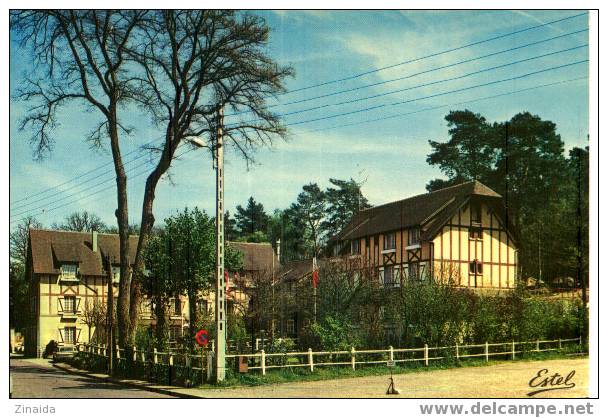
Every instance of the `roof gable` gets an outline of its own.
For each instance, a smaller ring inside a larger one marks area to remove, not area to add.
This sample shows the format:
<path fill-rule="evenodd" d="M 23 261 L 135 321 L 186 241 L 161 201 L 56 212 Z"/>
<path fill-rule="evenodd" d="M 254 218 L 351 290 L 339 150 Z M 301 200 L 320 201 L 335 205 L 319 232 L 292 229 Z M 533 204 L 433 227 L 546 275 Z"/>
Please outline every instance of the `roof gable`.
<path fill-rule="evenodd" d="M 501 196 L 488 187 L 477 181 L 471 181 L 432 192 L 377 206 L 363 210 L 354 216 L 337 238 L 342 240 L 347 239 L 354 239 L 385 232 L 398 230 L 415 226 L 425 225 L 429 227 L 444 217 L 446 213 L 452 213 L 471 196 L 481 196 L 492 199 L 500 199 Z"/>
<path fill-rule="evenodd" d="M 40 274 L 59 274 L 59 270 L 62 264 L 78 264 L 81 275 L 100 276 L 105 274 L 103 267 L 103 259 L 109 256 L 113 263 L 120 264 L 119 238 L 117 234 L 98 234 L 98 252 L 93 252 L 92 247 L 92 232 L 80 232 L 49 230 L 31 229 L 29 243 L 31 250 L 31 257 L 33 273 Z M 275 253 L 270 243 L 226 242 L 229 246 L 243 252 L 243 270 L 250 271 L 271 271 L 273 265 L 278 266 Z M 133 235 L 129 237 L 130 243 L 130 262 L 134 262 L 139 236 Z"/>

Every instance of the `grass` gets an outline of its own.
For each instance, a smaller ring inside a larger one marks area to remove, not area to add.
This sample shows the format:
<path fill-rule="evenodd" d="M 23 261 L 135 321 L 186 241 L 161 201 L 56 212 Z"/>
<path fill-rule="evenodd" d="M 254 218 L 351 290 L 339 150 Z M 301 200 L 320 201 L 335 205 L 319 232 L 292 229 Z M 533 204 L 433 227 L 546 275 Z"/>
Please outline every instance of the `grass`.
<path fill-rule="evenodd" d="M 231 370 L 227 372 L 226 380 L 219 384 L 205 384 L 198 387 L 200 389 L 210 389 L 266 385 L 284 383 L 314 381 L 371 376 L 387 375 L 391 372 L 387 366 L 374 365 L 374 366 L 357 365 L 357 369 L 353 371 L 350 366 L 316 366 L 313 372 L 304 367 L 269 370 L 264 377 L 259 371 L 243 374 L 239 374 Z M 397 365 L 392 368 L 392 373 L 396 375 L 419 372 L 424 372 L 464 367 L 484 367 L 504 363 L 506 359 L 485 361 L 485 359 L 464 359 L 459 361 L 451 360 L 431 361 L 428 366 L 424 366 L 423 362 L 407 363 L 407 365 Z M 564 350 L 560 352 L 545 352 L 535 353 L 529 352 L 514 361 L 531 361 L 570 358 L 571 351 Z"/>

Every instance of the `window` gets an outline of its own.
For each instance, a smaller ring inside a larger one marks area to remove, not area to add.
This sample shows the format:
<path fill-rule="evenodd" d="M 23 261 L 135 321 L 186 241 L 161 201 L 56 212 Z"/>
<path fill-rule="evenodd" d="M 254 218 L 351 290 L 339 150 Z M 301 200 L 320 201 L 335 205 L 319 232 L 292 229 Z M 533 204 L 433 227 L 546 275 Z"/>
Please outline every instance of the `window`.
<path fill-rule="evenodd" d="M 77 265 L 75 264 L 63 264 L 61 268 L 61 272 L 62 278 L 67 279 L 76 279 L 77 269 Z"/>
<path fill-rule="evenodd" d="M 112 279 L 113 283 L 118 283 L 120 280 L 120 266 L 112 266 Z"/>
<path fill-rule="evenodd" d="M 175 341 L 179 338 L 183 336 L 182 329 L 180 326 L 172 326 L 170 327 L 169 328 L 169 340 L 171 341 Z"/>
<path fill-rule="evenodd" d="M 411 280 L 418 280 L 420 279 L 419 274 L 419 264 L 417 263 L 410 263 L 408 266 L 408 278 Z"/>
<path fill-rule="evenodd" d="M 290 335 L 294 335 L 295 333 L 295 321 L 291 319 L 289 319 L 286 324 L 287 328 L 287 334 Z"/>
<path fill-rule="evenodd" d="M 67 344 L 74 344 L 76 341 L 76 328 L 74 327 L 65 327 L 64 330 L 64 343 Z"/>
<path fill-rule="evenodd" d="M 474 202 L 472 203 L 471 204 L 471 222 L 474 223 L 481 223 L 481 204 L 478 202 Z"/>
<path fill-rule="evenodd" d="M 396 234 L 394 233 L 388 233 L 384 235 L 384 246 L 383 250 L 394 250 L 396 247 Z"/>
<path fill-rule="evenodd" d="M 470 263 L 469 270 L 469 274 L 481 275 L 483 272 L 483 267 L 482 263 L 476 260 L 475 260 L 471 262 Z"/>
<path fill-rule="evenodd" d="M 71 312 L 71 313 L 75 312 L 76 308 L 76 300 L 75 296 L 64 296 L 63 307 L 63 311 L 66 312 Z"/>
<path fill-rule="evenodd" d="M 400 285 L 398 277 L 399 271 L 397 267 L 393 266 L 386 266 L 381 272 L 381 276 L 382 284 L 386 287 L 397 287 Z"/>
<path fill-rule="evenodd" d="M 351 253 L 352 255 L 356 255 L 360 254 L 360 240 L 358 239 L 356 239 L 351 241 Z"/>
<path fill-rule="evenodd" d="M 470 227 L 469 230 L 469 239 L 482 239 L 482 228 L 480 227 Z"/>
<path fill-rule="evenodd" d="M 408 231 L 408 245 L 415 245 L 419 244 L 420 232 L 419 228 L 413 228 Z"/>
<path fill-rule="evenodd" d="M 208 301 L 203 299 L 199 299 L 197 303 L 198 303 L 198 309 L 199 311 L 204 313 L 208 313 L 209 310 Z"/>
<path fill-rule="evenodd" d="M 174 300 L 173 305 L 173 314 L 176 315 L 181 315 L 181 299 L 178 297 L 177 296 Z"/>

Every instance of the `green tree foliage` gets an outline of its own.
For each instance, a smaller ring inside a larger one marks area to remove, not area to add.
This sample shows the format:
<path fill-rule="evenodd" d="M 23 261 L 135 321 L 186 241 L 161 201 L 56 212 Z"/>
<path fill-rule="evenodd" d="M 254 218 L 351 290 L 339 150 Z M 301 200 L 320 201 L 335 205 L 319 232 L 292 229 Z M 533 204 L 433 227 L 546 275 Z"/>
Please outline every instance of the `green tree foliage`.
<path fill-rule="evenodd" d="M 182 294 L 186 294 L 189 301 L 190 335 L 189 339 L 191 346 L 194 342 L 195 326 L 198 322 L 198 298 L 200 293 L 209 292 L 215 276 L 215 220 L 197 208 L 191 210 L 187 209 L 165 220 L 164 228 L 151 242 L 151 247 L 146 253 L 146 265 L 149 272 L 149 277 L 147 281 L 147 290 L 158 303 L 165 302 L 171 297 Z M 225 250 L 224 261 L 226 269 L 236 271 L 242 268 L 242 254 L 226 245 Z M 158 315 L 166 314 L 166 309 L 160 309 L 157 304 Z"/>
<path fill-rule="evenodd" d="M 322 223 L 322 228 L 329 239 L 342 230 L 354 215 L 361 210 L 370 207 L 368 201 L 363 195 L 361 191 L 361 184 L 352 179 L 346 180 L 330 179 L 331 186 L 324 192 L 327 200 L 327 214 L 326 218 Z"/>
<path fill-rule="evenodd" d="M 231 215 L 229 211 L 226 211 L 224 217 L 224 232 L 226 241 L 233 241 L 237 239 L 238 235 L 236 220 Z"/>
<path fill-rule="evenodd" d="M 256 202 L 254 198 L 250 197 L 245 208 L 237 204 L 235 217 L 236 223 L 241 239 L 246 241 L 255 240 L 252 242 L 259 242 L 267 232 L 269 218 L 265 211 L 262 203 Z"/>
<path fill-rule="evenodd" d="M 540 278 L 545 282 L 563 281 L 565 276 L 576 277 L 577 269 L 576 256 L 579 246 L 585 260 L 588 253 L 588 242 L 583 242 L 581 246 L 576 239 L 579 228 L 583 231 L 588 230 L 588 170 L 588 150 L 572 149 L 568 159 L 564 154 L 564 144 L 553 122 L 544 120 L 527 112 L 519 113 L 506 122 L 490 123 L 478 114 L 466 110 L 450 112 L 445 118 L 448 124 L 450 138 L 447 142 L 429 141 L 433 151 L 428 155 L 427 162 L 432 165 L 437 165 L 448 178 L 431 180 L 426 186 L 429 191 L 475 179 L 482 182 L 502 195 L 508 208 L 508 216 L 519 239 L 519 261 L 523 278 L 531 277 Z M 578 196 L 579 185 L 582 192 L 581 205 L 583 209 L 580 225 L 577 221 Z M 580 185 L 578 172 L 582 172 Z M 554 285 L 565 285 L 561 282 Z"/>
<path fill-rule="evenodd" d="M 15 261 L 9 261 L 9 324 L 11 328 L 21 329 L 25 325 L 29 306 L 28 293 L 29 285 L 25 276 L 25 265 Z"/>
<path fill-rule="evenodd" d="M 32 228 L 42 228 L 42 224 L 34 218 L 30 216 L 22 220 L 9 235 L 9 322 L 10 326 L 20 329 L 25 325 L 30 313 L 29 309 L 30 303 L 28 299 L 29 283 L 26 274 L 26 266 L 28 250 L 29 230 Z"/>
<path fill-rule="evenodd" d="M 304 186 L 302 191 L 298 196 L 296 202 L 289 208 L 292 213 L 292 217 L 300 219 L 303 224 L 304 228 L 300 230 L 300 234 L 306 245 L 312 247 L 307 249 L 308 258 L 319 255 L 324 237 L 324 232 L 320 226 L 325 217 L 326 211 L 326 201 L 325 194 L 316 183 L 311 183 Z"/>

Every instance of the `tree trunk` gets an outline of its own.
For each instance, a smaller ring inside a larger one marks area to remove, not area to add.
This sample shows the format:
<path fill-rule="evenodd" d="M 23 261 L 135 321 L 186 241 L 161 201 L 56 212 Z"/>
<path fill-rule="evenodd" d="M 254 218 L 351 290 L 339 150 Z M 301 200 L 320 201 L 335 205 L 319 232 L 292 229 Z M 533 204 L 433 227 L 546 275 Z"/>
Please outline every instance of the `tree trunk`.
<path fill-rule="evenodd" d="M 119 236 L 120 270 L 119 293 L 117 304 L 117 313 L 119 328 L 119 344 L 124 347 L 126 344 L 130 330 L 129 311 L 130 288 L 131 278 L 131 270 L 129 256 L 130 251 L 129 244 L 128 221 L 127 179 L 122 160 L 119 144 L 116 111 L 115 103 L 111 103 L 110 107 L 109 130 L 111 147 L 116 175 L 117 189 L 117 199 L 118 207 L 115 213 L 117 220 Z"/>
<path fill-rule="evenodd" d="M 133 279 L 130 283 L 130 293 L 129 328 L 127 340 L 131 346 L 133 345 L 139 318 L 139 308 L 141 297 L 141 277 L 144 267 L 144 260 L 143 253 L 147 244 L 155 219 L 153 213 L 153 205 L 155 197 L 155 190 L 162 175 L 168 170 L 177 146 L 171 142 L 172 135 L 168 135 L 165 147 L 157 166 L 147 178 L 143 203 L 140 229 L 136 254 L 135 258 Z"/>
<path fill-rule="evenodd" d="M 189 304 L 189 312 L 190 316 L 189 323 L 189 333 L 188 346 L 191 352 L 194 347 L 195 335 L 197 331 L 196 327 L 198 323 L 197 295 L 197 292 L 191 290 L 188 292 Z"/>
<path fill-rule="evenodd" d="M 160 297 L 155 305 L 156 326 L 155 330 L 157 346 L 158 349 L 164 350 L 167 340 L 167 330 L 166 309 L 165 302 Z"/>

